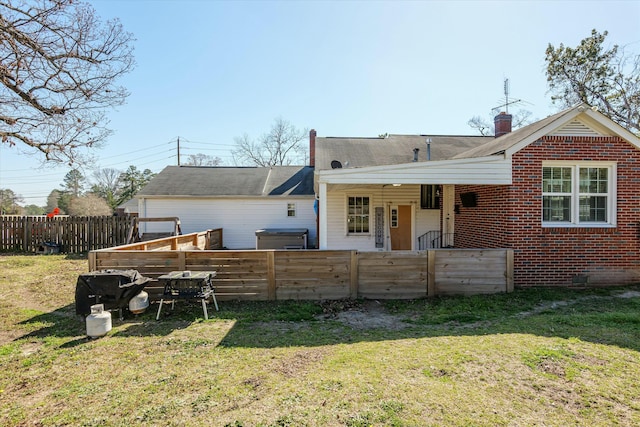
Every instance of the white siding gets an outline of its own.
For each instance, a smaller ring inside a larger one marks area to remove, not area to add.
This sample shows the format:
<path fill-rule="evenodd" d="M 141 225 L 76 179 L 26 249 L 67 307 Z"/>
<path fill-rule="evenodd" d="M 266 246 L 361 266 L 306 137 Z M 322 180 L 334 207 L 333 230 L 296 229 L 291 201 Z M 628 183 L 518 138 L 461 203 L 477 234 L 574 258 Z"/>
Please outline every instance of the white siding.
<path fill-rule="evenodd" d="M 184 199 L 151 198 L 140 200 L 140 217 L 164 217 L 175 216 L 180 218 L 183 234 L 217 228 L 223 228 L 223 236 L 224 246 L 230 249 L 255 249 L 256 243 L 255 231 L 264 228 L 305 228 L 309 230 L 309 245 L 315 245 L 316 237 L 316 217 L 313 205 L 314 200 L 309 198 L 301 199 L 280 199 L 276 200 L 260 198 L 250 199 Z M 149 223 L 146 232 L 167 231 L 167 225 Z M 287 217 L 287 203 L 296 203 L 296 217 Z"/>
<path fill-rule="evenodd" d="M 403 185 L 399 187 L 376 185 L 374 186 L 353 186 L 348 189 L 333 190 L 329 188 L 327 194 L 327 249 L 334 249 L 370 251 L 388 250 L 389 246 L 388 237 L 388 210 L 390 206 L 405 205 L 414 205 L 414 244 L 417 250 L 417 238 L 428 231 L 440 229 L 440 211 L 436 209 L 420 209 L 420 185 Z M 370 196 L 370 234 L 359 236 L 347 234 L 346 219 L 347 196 Z M 375 248 L 374 212 L 376 207 L 385 207 L 385 248 Z"/>

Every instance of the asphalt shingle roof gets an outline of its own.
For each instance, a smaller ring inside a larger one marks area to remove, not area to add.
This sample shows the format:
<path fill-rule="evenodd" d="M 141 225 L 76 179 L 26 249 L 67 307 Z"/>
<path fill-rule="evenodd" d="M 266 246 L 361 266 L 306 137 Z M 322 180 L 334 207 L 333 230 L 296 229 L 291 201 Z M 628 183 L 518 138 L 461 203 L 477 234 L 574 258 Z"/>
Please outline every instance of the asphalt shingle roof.
<path fill-rule="evenodd" d="M 343 167 L 360 167 L 389 165 L 413 162 L 414 156 L 414 148 L 419 148 L 418 161 L 427 161 L 427 138 L 431 138 L 430 151 L 430 160 L 447 160 L 460 153 L 495 139 L 493 136 L 449 136 L 415 135 L 397 135 L 393 134 L 385 137 L 361 138 L 320 137 L 316 138 L 316 170 L 332 169 L 331 164 L 334 160 L 339 161 Z"/>
<path fill-rule="evenodd" d="M 249 196 L 254 197 L 303 195 L 313 195 L 313 168 L 308 166 L 241 167 L 209 167 L 187 166 L 168 166 L 157 175 L 139 192 L 137 196 L 192 196 L 196 197 L 217 196 Z"/>

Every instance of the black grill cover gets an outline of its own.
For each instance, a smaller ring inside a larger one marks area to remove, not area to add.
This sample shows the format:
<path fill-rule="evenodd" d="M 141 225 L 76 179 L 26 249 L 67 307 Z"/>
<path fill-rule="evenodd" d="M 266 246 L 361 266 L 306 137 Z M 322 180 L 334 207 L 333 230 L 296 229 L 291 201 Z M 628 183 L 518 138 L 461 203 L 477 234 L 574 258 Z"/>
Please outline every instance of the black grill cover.
<path fill-rule="evenodd" d="M 75 293 L 76 313 L 80 315 L 87 315 L 91 313 L 91 306 L 95 304 L 104 304 L 105 310 L 120 309 L 128 307 L 129 301 L 141 291 L 151 279 L 141 275 L 137 270 L 101 270 L 79 275 Z"/>

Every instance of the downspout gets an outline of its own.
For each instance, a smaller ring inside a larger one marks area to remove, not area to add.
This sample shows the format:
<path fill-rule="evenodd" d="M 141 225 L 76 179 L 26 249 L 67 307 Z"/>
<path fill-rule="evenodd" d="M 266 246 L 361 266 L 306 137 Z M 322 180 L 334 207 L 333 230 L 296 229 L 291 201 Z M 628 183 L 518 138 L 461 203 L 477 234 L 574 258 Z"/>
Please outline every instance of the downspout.
<path fill-rule="evenodd" d="M 320 233 L 319 226 L 320 210 L 320 206 L 319 195 L 315 193 L 314 200 L 315 221 L 316 235 L 316 249 L 318 249 L 320 244 L 319 239 Z"/>

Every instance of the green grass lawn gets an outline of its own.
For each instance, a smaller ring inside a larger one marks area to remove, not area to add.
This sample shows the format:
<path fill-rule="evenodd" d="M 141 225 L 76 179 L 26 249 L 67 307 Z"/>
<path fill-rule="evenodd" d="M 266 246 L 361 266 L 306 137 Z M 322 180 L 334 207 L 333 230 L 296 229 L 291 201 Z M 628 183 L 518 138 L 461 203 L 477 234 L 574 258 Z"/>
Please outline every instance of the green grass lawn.
<path fill-rule="evenodd" d="M 156 304 L 137 318 L 130 314 L 121 322 L 114 312 L 112 330 L 101 339 L 87 340 L 84 319 L 75 315 L 74 294 L 77 275 L 87 272 L 87 260 L 57 256 L 0 256 L 0 424 L 4 426 L 486 426 L 640 426 L 640 286 L 600 289 L 532 289 L 491 296 L 442 298 L 407 301 L 274 302 L 219 302 L 219 313 L 210 308 L 210 320 L 204 321 L 201 305 L 178 302 L 173 312 L 167 309 L 160 321 L 155 321 Z"/>

